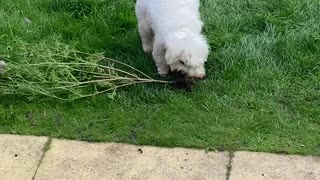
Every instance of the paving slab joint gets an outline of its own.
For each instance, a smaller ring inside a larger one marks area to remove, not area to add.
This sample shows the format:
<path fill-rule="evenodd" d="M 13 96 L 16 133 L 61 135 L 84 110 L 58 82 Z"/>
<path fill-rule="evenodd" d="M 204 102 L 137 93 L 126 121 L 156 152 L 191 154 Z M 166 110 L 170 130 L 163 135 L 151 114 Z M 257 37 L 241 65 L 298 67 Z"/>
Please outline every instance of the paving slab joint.
<path fill-rule="evenodd" d="M 227 165 L 226 180 L 230 180 L 231 173 L 232 169 L 232 162 L 235 154 L 233 153 L 235 152 L 229 152 L 228 157 L 229 155 L 229 160 Z"/>
<path fill-rule="evenodd" d="M 52 138 L 49 137 L 46 143 L 45 143 L 43 148 L 42 151 L 43 152 L 38 164 L 35 172 L 32 178 L 32 180 L 34 180 L 38 171 L 39 168 L 45 156 L 46 152 L 50 149 L 52 141 Z"/>

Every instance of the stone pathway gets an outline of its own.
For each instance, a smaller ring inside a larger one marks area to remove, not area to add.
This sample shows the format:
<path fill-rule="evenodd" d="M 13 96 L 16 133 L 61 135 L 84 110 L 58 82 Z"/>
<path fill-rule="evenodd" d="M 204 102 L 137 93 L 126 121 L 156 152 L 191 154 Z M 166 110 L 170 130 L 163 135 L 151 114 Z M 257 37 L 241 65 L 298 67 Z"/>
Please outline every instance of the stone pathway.
<path fill-rule="evenodd" d="M 144 146 L 139 146 L 111 143 L 91 143 L 53 139 L 42 137 L 16 136 L 14 135 L 0 135 L 0 180 L 7 180 L 92 180 L 185 180 L 276 180 L 320 180 L 320 157 L 311 157 L 278 155 L 263 153 L 237 152 L 231 155 L 227 152 L 211 152 L 207 153 L 202 150 L 197 150 L 178 148 L 169 149 Z"/>

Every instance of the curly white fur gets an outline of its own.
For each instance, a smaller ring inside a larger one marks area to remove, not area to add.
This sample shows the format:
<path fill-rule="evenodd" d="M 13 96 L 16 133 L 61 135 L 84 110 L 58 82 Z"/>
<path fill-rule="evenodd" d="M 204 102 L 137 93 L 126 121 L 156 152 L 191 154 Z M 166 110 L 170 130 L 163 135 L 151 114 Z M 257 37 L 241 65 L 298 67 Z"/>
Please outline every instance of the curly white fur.
<path fill-rule="evenodd" d="M 200 5 L 199 0 L 137 0 L 136 7 L 136 16 L 137 14 L 139 32 L 141 37 L 144 51 L 148 53 L 152 53 L 159 75 L 166 76 L 170 68 L 173 71 L 179 71 L 184 73 L 191 77 L 202 78 L 205 76 L 205 65 L 209 52 L 209 48 L 205 37 L 201 34 L 203 23 L 200 18 L 199 7 Z"/>

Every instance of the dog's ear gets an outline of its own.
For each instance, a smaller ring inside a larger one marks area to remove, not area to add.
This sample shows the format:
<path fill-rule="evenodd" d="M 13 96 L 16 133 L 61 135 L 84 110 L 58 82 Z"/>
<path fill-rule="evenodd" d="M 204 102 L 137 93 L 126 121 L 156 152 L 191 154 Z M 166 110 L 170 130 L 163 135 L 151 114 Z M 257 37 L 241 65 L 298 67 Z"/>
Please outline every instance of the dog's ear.
<path fill-rule="evenodd" d="M 166 49 L 165 58 L 168 64 L 172 64 L 179 60 L 180 56 L 183 54 L 183 50 L 185 50 L 188 42 L 187 41 L 187 37 L 184 33 L 178 32 L 168 35 L 165 39 L 165 47 Z"/>
<path fill-rule="evenodd" d="M 190 59 L 190 58 L 185 57 L 185 51 L 184 49 L 174 48 L 176 47 L 172 47 L 170 48 L 166 48 L 165 58 L 168 64 L 172 64 L 177 62 L 178 61 L 183 61 L 183 63 L 188 64 Z"/>
<path fill-rule="evenodd" d="M 192 49 L 192 53 L 191 60 L 190 62 L 195 65 L 205 63 L 207 61 L 210 50 L 210 48 L 207 43 L 206 39 L 202 37 L 200 37 L 193 42 L 195 46 L 196 47 Z"/>
<path fill-rule="evenodd" d="M 165 58 L 167 62 L 167 64 L 173 64 L 175 61 L 176 57 L 176 53 L 174 49 L 169 47 L 164 48 L 166 49 L 165 54 Z"/>

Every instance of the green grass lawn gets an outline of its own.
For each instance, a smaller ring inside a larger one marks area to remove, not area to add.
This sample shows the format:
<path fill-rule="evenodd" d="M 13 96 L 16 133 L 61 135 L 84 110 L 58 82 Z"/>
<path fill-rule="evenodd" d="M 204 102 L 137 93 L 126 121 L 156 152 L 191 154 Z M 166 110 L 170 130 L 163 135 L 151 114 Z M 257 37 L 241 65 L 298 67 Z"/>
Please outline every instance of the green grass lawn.
<path fill-rule="evenodd" d="M 202 0 L 201 12 L 205 23 L 204 32 L 208 38 L 212 50 L 207 64 L 208 79 L 198 83 L 192 93 L 181 92 L 160 84 L 137 85 L 120 90 L 114 100 L 103 95 L 67 103 L 43 98 L 30 100 L 22 97 L 0 95 L 0 133 L 43 135 L 55 137 L 91 141 L 110 141 L 171 147 L 176 146 L 208 149 L 245 150 L 286 153 L 320 155 L 320 0 Z M 58 35 L 63 43 L 75 43 L 78 50 L 91 53 L 102 52 L 108 57 L 120 60 L 133 66 L 154 77 L 156 72 L 152 59 L 143 53 L 137 31 L 133 0 L 0 0 L 0 55 L 10 47 L 16 37 L 34 45 L 41 40 L 51 44 Z M 18 58 L 14 61 L 19 62 Z"/>

